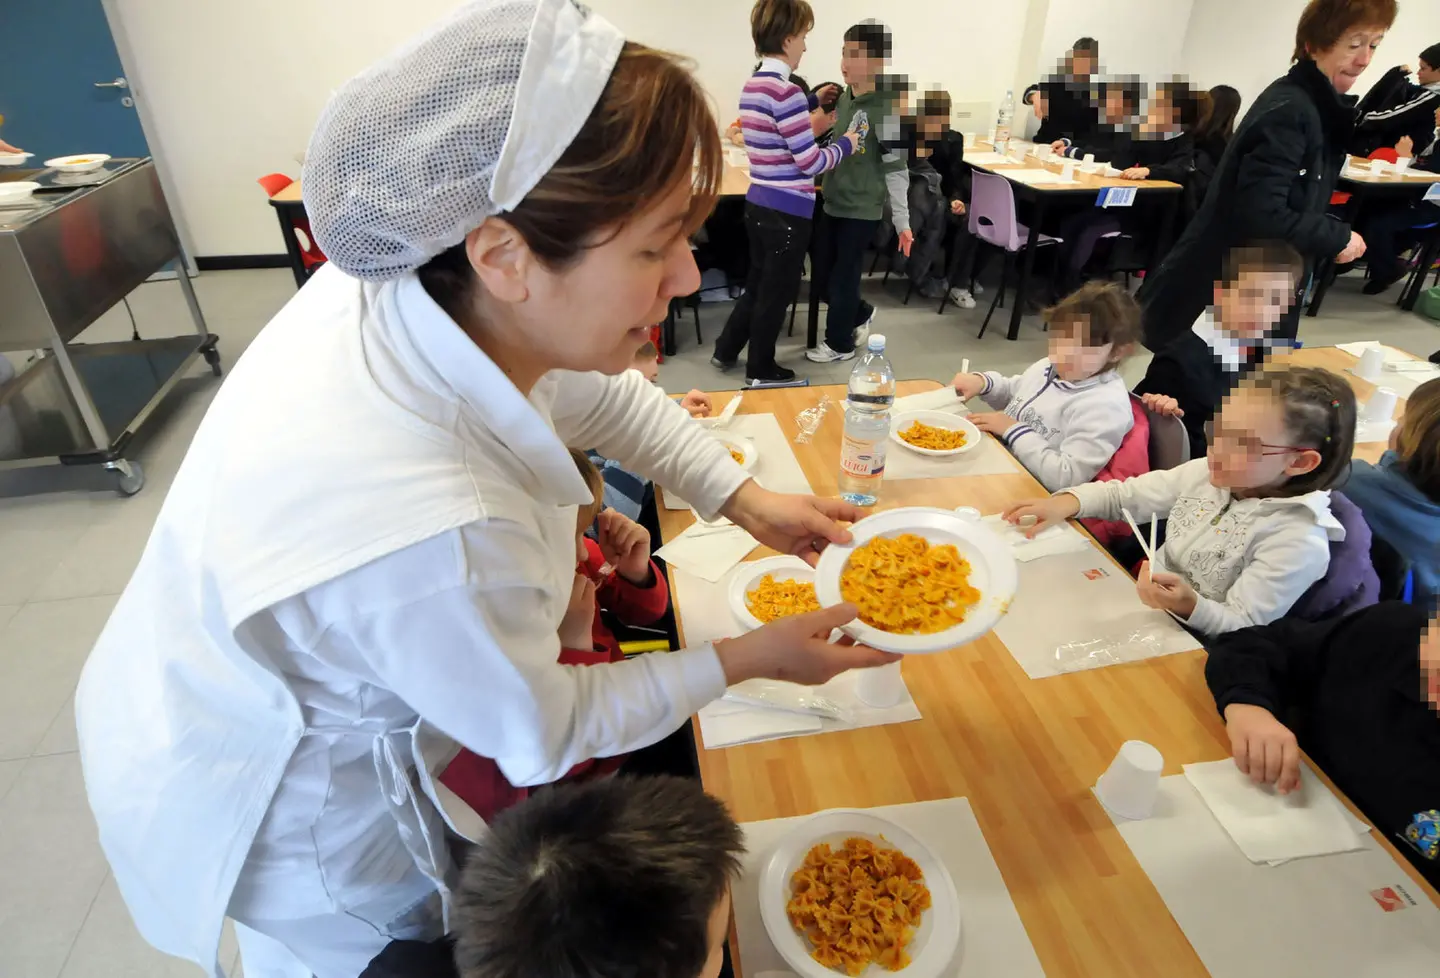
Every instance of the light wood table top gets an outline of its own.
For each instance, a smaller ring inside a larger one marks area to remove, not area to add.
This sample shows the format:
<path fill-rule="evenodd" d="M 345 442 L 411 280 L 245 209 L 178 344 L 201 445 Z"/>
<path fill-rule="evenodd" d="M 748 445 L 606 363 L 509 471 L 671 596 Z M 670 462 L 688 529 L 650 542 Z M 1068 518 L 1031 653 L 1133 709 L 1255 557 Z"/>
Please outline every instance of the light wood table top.
<path fill-rule="evenodd" d="M 993 633 L 971 645 L 936 655 L 907 657 L 903 664 L 904 677 L 924 718 L 920 721 L 697 752 L 703 782 L 743 822 L 807 814 L 833 807 L 868 807 L 967 796 L 1048 978 L 1111 976 L 1184 978 L 1208 974 L 1141 866 L 1089 790 L 1126 739 L 1152 742 L 1166 758 L 1165 774 L 1179 774 L 1182 764 L 1228 758 L 1228 741 L 1203 676 L 1204 654 L 1198 651 L 1031 681 Z M 837 386 L 747 391 L 740 413 L 774 413 L 815 493 L 834 496 L 843 420 L 832 408 L 810 445 L 794 445 L 795 416 L 825 393 L 842 403 L 846 390 Z M 886 482 L 879 507 L 973 505 L 987 514 L 1044 492 L 1028 474 Z M 694 520 L 689 512 L 660 509 L 661 535 L 670 540 Z M 936 388 L 933 380 L 901 382 L 900 396 Z M 1390 847 L 1420 889 L 1440 899 Z M 676 616 L 683 633 L 684 593 L 676 594 Z M 717 411 L 729 399 L 715 396 Z M 751 559 L 770 554 L 761 547 Z"/>
<path fill-rule="evenodd" d="M 303 203 L 302 185 L 300 180 L 297 180 L 278 192 L 270 198 L 272 203 L 287 204 Z"/>
<path fill-rule="evenodd" d="M 1353 175 L 1352 168 L 1368 171 L 1373 161 L 1363 158 L 1351 156 L 1348 160 L 1347 167 L 1342 171 L 1340 179 L 1344 182 L 1373 186 L 1395 187 L 1412 186 L 1421 191 L 1430 183 L 1440 181 L 1440 173 L 1436 173 L 1420 170 L 1410 169 L 1402 176 L 1395 173 L 1393 167 L 1387 168 L 1387 172 L 1381 176 L 1375 176 L 1368 173 Z"/>
<path fill-rule="evenodd" d="M 1358 358 L 1336 347 L 1307 347 L 1285 353 L 1274 358 L 1273 362 L 1280 364 L 1288 363 L 1325 368 L 1344 378 L 1354 390 L 1358 402 L 1361 406 L 1371 397 L 1379 385 L 1364 380 L 1350 371 L 1358 362 Z M 1356 443 L 1353 457 L 1375 463 L 1388 448 L 1388 442 Z M 1402 396 L 1398 401 L 1395 417 L 1398 422 L 1403 416 L 1408 402 Z M 1422 359 L 1406 352 L 1396 350 L 1417 361 Z"/>
<path fill-rule="evenodd" d="M 1096 191 L 1110 187 L 1131 187 L 1141 190 L 1155 190 L 1178 191 L 1182 189 L 1179 184 L 1161 180 L 1133 180 L 1081 172 L 1079 160 L 1076 164 L 1074 177 L 1077 182 L 1073 184 L 1044 184 L 1028 185 L 1038 192 L 1047 193 L 1072 194 L 1084 191 Z M 1023 163 L 974 163 L 970 158 L 974 152 L 993 152 L 993 145 L 984 140 L 977 140 L 974 147 L 967 149 L 966 162 L 977 168 L 1002 175 L 1008 170 L 1033 169 L 1045 169 L 1058 174 L 1063 166 L 1063 161 L 1053 157 L 1048 161 L 1042 161 L 1032 154 L 1027 155 Z"/>

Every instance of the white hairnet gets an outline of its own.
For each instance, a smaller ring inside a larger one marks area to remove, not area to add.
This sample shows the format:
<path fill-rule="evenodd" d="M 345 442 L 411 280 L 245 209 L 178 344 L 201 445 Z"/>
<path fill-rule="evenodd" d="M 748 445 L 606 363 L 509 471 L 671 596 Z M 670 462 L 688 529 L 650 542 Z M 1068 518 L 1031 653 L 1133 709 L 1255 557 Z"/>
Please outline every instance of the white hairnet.
<path fill-rule="evenodd" d="M 359 279 L 382 280 L 413 270 L 454 244 L 490 216 L 514 208 L 565 152 L 593 110 L 612 72 L 625 38 L 616 28 L 573 0 L 476 0 L 346 84 L 324 110 L 311 141 L 303 172 L 304 201 L 316 242 L 334 264 Z"/>

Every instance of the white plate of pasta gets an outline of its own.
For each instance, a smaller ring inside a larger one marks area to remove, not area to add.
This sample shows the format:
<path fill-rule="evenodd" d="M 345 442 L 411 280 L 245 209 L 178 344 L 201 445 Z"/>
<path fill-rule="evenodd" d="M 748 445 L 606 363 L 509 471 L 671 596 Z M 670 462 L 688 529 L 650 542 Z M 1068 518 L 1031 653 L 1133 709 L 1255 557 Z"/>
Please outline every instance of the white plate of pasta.
<path fill-rule="evenodd" d="M 865 811 L 838 809 L 818 813 L 800 823 L 777 843 L 762 869 L 759 887 L 761 917 L 771 941 L 792 970 L 802 978 L 830 978 L 836 974 L 874 978 L 896 971 L 908 978 L 935 978 L 953 971 L 962 934 L 958 897 L 949 871 L 930 847 L 891 821 Z"/>
<path fill-rule="evenodd" d="M 815 570 L 796 556 L 776 556 L 741 564 L 732 572 L 728 593 L 731 609 L 739 623 L 750 630 L 783 617 L 821 609 L 815 593 Z"/>
<path fill-rule="evenodd" d="M 963 454 L 976 448 L 982 443 L 983 435 L 974 424 L 962 416 L 936 411 L 921 410 L 900 413 L 893 418 L 891 424 L 891 438 L 908 449 L 922 455 L 945 457 Z"/>
<path fill-rule="evenodd" d="M 827 608 L 848 600 L 859 607 L 859 616 L 842 630 L 864 645 L 895 653 L 928 654 L 967 644 L 987 634 L 1007 611 L 1018 586 L 1018 571 L 1011 547 L 978 519 L 949 510 L 914 507 L 881 512 L 850 526 L 853 542 L 843 546 L 832 544 L 822 552 L 816 570 L 816 591 L 821 605 Z"/>
<path fill-rule="evenodd" d="M 732 458 L 747 471 L 752 471 L 758 459 L 758 451 L 753 443 L 748 439 L 741 437 L 720 433 L 712 432 L 713 436 L 725 446 L 730 453 Z"/>

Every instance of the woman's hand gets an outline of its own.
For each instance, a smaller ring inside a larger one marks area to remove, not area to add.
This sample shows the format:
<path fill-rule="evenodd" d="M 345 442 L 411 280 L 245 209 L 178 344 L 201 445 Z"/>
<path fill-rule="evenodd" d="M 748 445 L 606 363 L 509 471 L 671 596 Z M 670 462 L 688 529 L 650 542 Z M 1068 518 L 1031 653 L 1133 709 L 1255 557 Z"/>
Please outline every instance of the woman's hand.
<path fill-rule="evenodd" d="M 1194 612 L 1198 598 L 1193 588 L 1181 577 L 1172 573 L 1152 571 L 1149 561 L 1143 561 L 1137 581 L 1137 593 L 1142 603 L 1149 607 L 1169 612 L 1185 620 Z"/>
<path fill-rule="evenodd" d="M 613 509 L 605 509 L 599 516 L 597 522 L 597 542 L 604 561 L 614 567 L 621 576 L 638 587 L 647 587 L 653 585 L 650 552 L 650 535 L 644 527 Z"/>
<path fill-rule="evenodd" d="M 853 620 L 856 613 L 855 605 L 843 604 L 813 612 L 780 619 L 737 638 L 715 643 L 728 686 L 752 678 L 776 679 L 807 685 L 820 685 L 848 669 L 882 666 L 897 661 L 901 656 L 854 644 L 848 639 L 833 645 L 827 640 L 831 632 Z"/>
<path fill-rule="evenodd" d="M 1236 766 L 1256 784 L 1274 784 L 1280 794 L 1287 794 L 1300 788 L 1300 752 L 1295 735 L 1262 706 L 1233 703 L 1225 708 L 1224 715 Z"/>
<path fill-rule="evenodd" d="M 1150 168 L 1141 166 L 1143 167 L 1130 167 L 1123 171 L 1121 175 L 1123 179 L 1138 181 L 1148 179 L 1150 175 Z"/>
<path fill-rule="evenodd" d="M 1078 497 L 1068 493 L 1060 493 L 1047 498 L 1027 501 L 1012 505 L 1002 513 L 1002 519 L 1013 525 L 1020 526 L 1023 520 L 1029 519 L 1033 520 L 1033 524 L 1023 528 L 1027 538 L 1033 538 L 1051 525 L 1061 525 L 1067 520 L 1078 515 L 1080 508 Z"/>
<path fill-rule="evenodd" d="M 950 209 L 952 214 L 959 216 L 967 213 L 966 204 L 961 200 L 957 199 L 950 202 Z"/>
<path fill-rule="evenodd" d="M 22 153 L 24 151 L 17 147 L 10 144 L 4 140 L 0 138 L 0 153 Z"/>
<path fill-rule="evenodd" d="M 986 379 L 983 374 L 975 373 L 957 373 L 952 381 L 952 386 L 960 398 L 966 400 L 979 396 L 986 387 Z"/>
<path fill-rule="evenodd" d="M 558 630 L 559 638 L 562 648 L 581 650 L 591 650 L 594 646 L 592 629 L 595 615 L 595 603 L 596 585 L 586 576 L 576 573 L 568 606 Z"/>
<path fill-rule="evenodd" d="M 1352 230 L 1348 245 L 1334 258 L 1336 264 L 1345 264 L 1359 259 L 1366 252 L 1366 241 L 1357 233 Z"/>
<path fill-rule="evenodd" d="M 1064 154 L 1069 147 L 1069 144 L 1063 139 L 1058 139 L 1050 144 L 1051 151 L 1056 154 Z"/>
<path fill-rule="evenodd" d="M 781 553 L 799 556 L 813 566 L 818 560 L 818 554 L 830 543 L 848 544 L 852 535 L 836 521 L 856 522 L 865 515 L 863 510 L 843 500 L 770 492 L 751 479 L 742 485 L 721 509 L 721 513 L 761 542 Z"/>
<path fill-rule="evenodd" d="M 680 405 L 694 418 L 708 418 L 712 412 L 712 400 L 708 394 L 697 389 L 692 389 L 679 400 Z"/>
<path fill-rule="evenodd" d="M 1184 411 L 1180 408 L 1176 399 L 1162 394 L 1149 393 L 1141 395 L 1141 400 L 1145 407 L 1152 412 L 1167 417 L 1184 417 Z"/>
<path fill-rule="evenodd" d="M 969 420 L 980 430 L 1000 437 L 1004 436 L 1009 430 L 1019 424 L 1018 420 L 1002 412 L 984 412 L 969 415 Z"/>

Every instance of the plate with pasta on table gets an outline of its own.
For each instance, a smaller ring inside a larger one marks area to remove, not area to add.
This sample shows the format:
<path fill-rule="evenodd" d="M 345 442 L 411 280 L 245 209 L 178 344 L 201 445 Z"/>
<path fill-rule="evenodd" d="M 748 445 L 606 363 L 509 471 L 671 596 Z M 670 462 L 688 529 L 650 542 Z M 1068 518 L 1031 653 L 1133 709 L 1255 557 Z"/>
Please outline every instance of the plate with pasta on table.
<path fill-rule="evenodd" d="M 820 610 L 821 606 L 815 591 L 815 570 L 796 556 L 776 556 L 740 564 L 732 573 L 728 593 L 729 604 L 737 620 L 748 629 L 754 629 L 784 617 Z"/>
<path fill-rule="evenodd" d="M 990 632 L 1007 611 L 1018 586 L 1018 571 L 1011 547 L 972 513 L 912 506 L 876 514 L 851 525 L 852 543 L 827 547 L 820 556 L 815 575 L 816 594 L 823 608 L 849 601 L 858 607 L 858 617 L 842 630 L 864 645 L 895 653 L 928 654 L 967 644 Z"/>
<path fill-rule="evenodd" d="M 953 972 L 961 935 L 959 900 L 948 869 L 925 843 L 889 820 L 861 810 L 837 809 L 818 813 L 800 823 L 778 842 L 763 867 L 760 882 L 760 912 L 769 938 L 789 966 L 802 978 L 829 978 L 833 975 L 880 977 L 895 972 L 910 978 L 933 978 Z"/>
<path fill-rule="evenodd" d="M 752 471 L 759 458 L 757 447 L 749 439 L 732 435 L 712 432 L 712 434 L 729 452 L 734 461 L 748 471 Z"/>
<path fill-rule="evenodd" d="M 891 438 L 914 453 L 935 457 L 947 457 L 963 454 L 976 448 L 981 444 L 984 436 L 974 424 L 964 417 L 939 411 L 920 410 L 900 413 L 891 419 Z"/>

